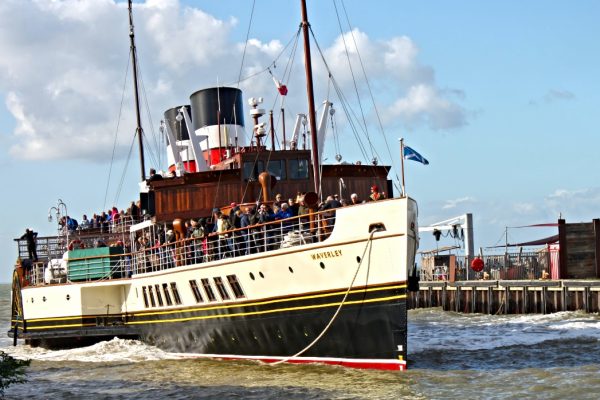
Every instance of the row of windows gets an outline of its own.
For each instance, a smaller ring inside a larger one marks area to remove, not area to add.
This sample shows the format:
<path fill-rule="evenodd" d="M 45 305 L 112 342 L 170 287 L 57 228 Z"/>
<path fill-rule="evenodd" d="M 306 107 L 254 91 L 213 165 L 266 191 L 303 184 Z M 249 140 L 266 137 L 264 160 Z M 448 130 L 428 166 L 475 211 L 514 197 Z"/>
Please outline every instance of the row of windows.
<path fill-rule="evenodd" d="M 170 285 L 166 283 L 153 285 L 143 286 L 142 289 L 143 298 L 145 307 L 161 307 L 165 305 L 170 306 L 174 304 L 178 305 L 182 304 L 181 298 L 178 291 L 177 286 L 175 282 L 171 282 Z"/>
<path fill-rule="evenodd" d="M 214 301 L 218 301 L 210 281 L 206 278 L 201 278 L 200 283 L 203 290 L 201 291 L 197 281 L 194 279 L 189 281 L 192 292 L 197 303 L 205 302 L 202 292 L 206 297 L 207 301 L 211 302 Z M 227 281 L 234 297 L 238 299 L 246 297 L 238 280 L 236 275 L 227 275 Z M 222 300 L 229 300 L 231 297 L 227 287 L 221 277 L 214 277 L 213 281 L 219 295 Z"/>
<path fill-rule="evenodd" d="M 142 287 L 142 292 L 145 308 L 178 305 L 182 303 L 175 281 L 169 284 L 165 283 L 145 286 Z M 197 281 L 194 279 L 189 281 L 191 290 L 197 303 L 205 302 L 203 292 L 209 302 L 217 301 L 217 297 L 208 278 L 201 278 L 200 283 L 203 290 L 201 291 Z M 227 281 L 234 297 L 238 299 L 246 297 L 238 280 L 236 275 L 227 275 Z M 221 277 L 214 277 L 213 281 L 219 295 L 222 300 L 227 300 L 231 299 L 229 291 Z"/>
<path fill-rule="evenodd" d="M 289 169 L 286 169 L 286 160 L 272 160 L 268 161 L 265 170 L 265 162 L 261 160 L 258 160 L 254 162 L 244 162 L 243 167 L 243 179 L 248 180 L 257 180 L 260 173 L 264 171 L 268 172 L 279 180 L 284 180 L 288 179 L 288 175 L 290 180 L 297 180 L 308 179 L 308 160 L 304 159 L 291 159 L 287 161 Z"/>

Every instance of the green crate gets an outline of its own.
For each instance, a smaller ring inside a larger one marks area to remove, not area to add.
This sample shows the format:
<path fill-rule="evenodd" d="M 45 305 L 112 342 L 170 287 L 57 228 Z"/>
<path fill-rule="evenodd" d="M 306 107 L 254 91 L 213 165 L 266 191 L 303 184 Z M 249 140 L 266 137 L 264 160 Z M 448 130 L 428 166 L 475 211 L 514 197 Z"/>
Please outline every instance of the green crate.
<path fill-rule="evenodd" d="M 121 271 L 113 270 L 119 262 L 120 257 L 113 257 L 116 255 L 123 254 L 123 247 L 106 247 L 79 249 L 68 251 L 68 279 L 71 281 L 80 281 L 104 279 L 116 277 L 120 277 Z"/>

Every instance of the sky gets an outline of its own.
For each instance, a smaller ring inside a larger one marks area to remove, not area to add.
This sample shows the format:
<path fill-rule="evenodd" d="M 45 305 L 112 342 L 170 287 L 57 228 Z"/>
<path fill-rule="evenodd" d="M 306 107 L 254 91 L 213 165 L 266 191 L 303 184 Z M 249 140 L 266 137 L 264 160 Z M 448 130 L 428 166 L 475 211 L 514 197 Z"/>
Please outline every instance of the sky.
<path fill-rule="evenodd" d="M 467 213 L 473 213 L 476 248 L 505 243 L 505 227 L 557 221 L 560 216 L 570 222 L 585 222 L 600 217 L 600 169 L 596 166 L 600 144 L 600 1 L 488 0 L 423 1 L 385 0 L 376 1 L 308 1 L 309 20 L 317 41 L 312 46 L 317 105 L 327 98 L 334 102 L 336 131 L 329 130 L 323 156 L 332 161 L 338 152 L 344 160 L 369 162 L 375 154 L 380 163 L 394 166 L 390 179 L 400 175 L 399 137 L 429 160 L 429 165 L 406 161 L 406 190 L 419 204 L 419 225 L 424 226 Z M 5 187 L 0 210 L 0 282 L 9 282 L 17 253 L 14 241 L 28 226 L 43 235 L 55 234 L 57 224 L 48 222 L 48 210 L 61 199 L 75 219 L 114 206 L 125 208 L 137 195 L 137 181 L 141 178 L 137 148 L 132 146 L 135 127 L 129 55 L 128 19 L 125 2 L 110 0 L 2 0 L 0 6 L 0 162 Z M 287 85 L 286 116 L 307 112 L 300 42 L 296 56 L 290 62 L 291 46 L 300 22 L 300 1 L 250 0 L 209 1 L 177 0 L 134 1 L 134 21 L 142 85 L 147 167 L 165 168 L 165 155 L 155 143 L 160 141 L 158 127 L 164 110 L 189 102 L 189 95 L 197 90 L 218 85 L 238 85 L 238 78 L 254 76 L 239 83 L 245 97 L 265 97 L 263 108 L 279 108 L 282 104 L 266 66 Z M 509 243 L 555 234 L 551 229 L 508 229 Z M 429 233 L 422 233 L 421 250 L 436 247 Z M 344 102 L 333 88 L 322 59 L 327 63 Z M 350 107 L 356 116 L 347 118 L 343 105 Z M 366 126 L 354 133 L 352 126 Z M 288 117 L 288 132 L 293 121 Z"/>

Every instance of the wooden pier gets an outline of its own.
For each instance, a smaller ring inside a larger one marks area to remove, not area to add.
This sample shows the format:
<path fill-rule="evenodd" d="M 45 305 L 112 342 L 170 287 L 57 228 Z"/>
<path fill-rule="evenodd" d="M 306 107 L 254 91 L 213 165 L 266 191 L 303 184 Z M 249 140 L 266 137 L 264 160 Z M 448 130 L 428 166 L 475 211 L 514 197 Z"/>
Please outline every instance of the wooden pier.
<path fill-rule="evenodd" d="M 420 282 L 420 290 L 416 292 L 409 292 L 408 309 L 436 307 L 442 307 L 443 310 L 467 313 L 505 314 L 524 314 L 535 313 L 546 314 L 563 311 L 575 311 L 580 310 L 590 313 L 598 313 L 600 305 L 600 280 L 558 280 L 552 281 L 530 280 L 483 280 L 479 281 L 458 281 L 454 282 L 438 281 L 432 281 Z"/>

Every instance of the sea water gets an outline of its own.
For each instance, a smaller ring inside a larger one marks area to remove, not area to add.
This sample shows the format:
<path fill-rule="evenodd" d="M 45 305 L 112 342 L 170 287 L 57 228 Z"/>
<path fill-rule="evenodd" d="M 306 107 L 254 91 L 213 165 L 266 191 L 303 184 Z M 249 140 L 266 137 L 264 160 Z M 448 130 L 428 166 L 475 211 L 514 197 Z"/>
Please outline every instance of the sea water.
<path fill-rule="evenodd" d="M 73 399 L 166 399 L 473 399 L 510 399 L 521 398 L 554 399 L 600 399 L 600 316 L 572 312 L 547 315 L 503 315 L 459 314 L 432 308 L 409 311 L 409 370 L 405 372 L 388 372 L 361 370 L 319 365 L 268 365 L 256 362 L 190 359 L 186 354 L 169 353 L 137 341 L 115 339 L 84 348 L 54 351 L 22 345 L 12 347 L 12 340 L 3 334 L 9 329 L 10 305 L 10 285 L 0 285 L 0 349 L 14 356 L 33 360 L 27 371 L 27 384 L 12 385 L 6 392 L 6 398 Z"/>

